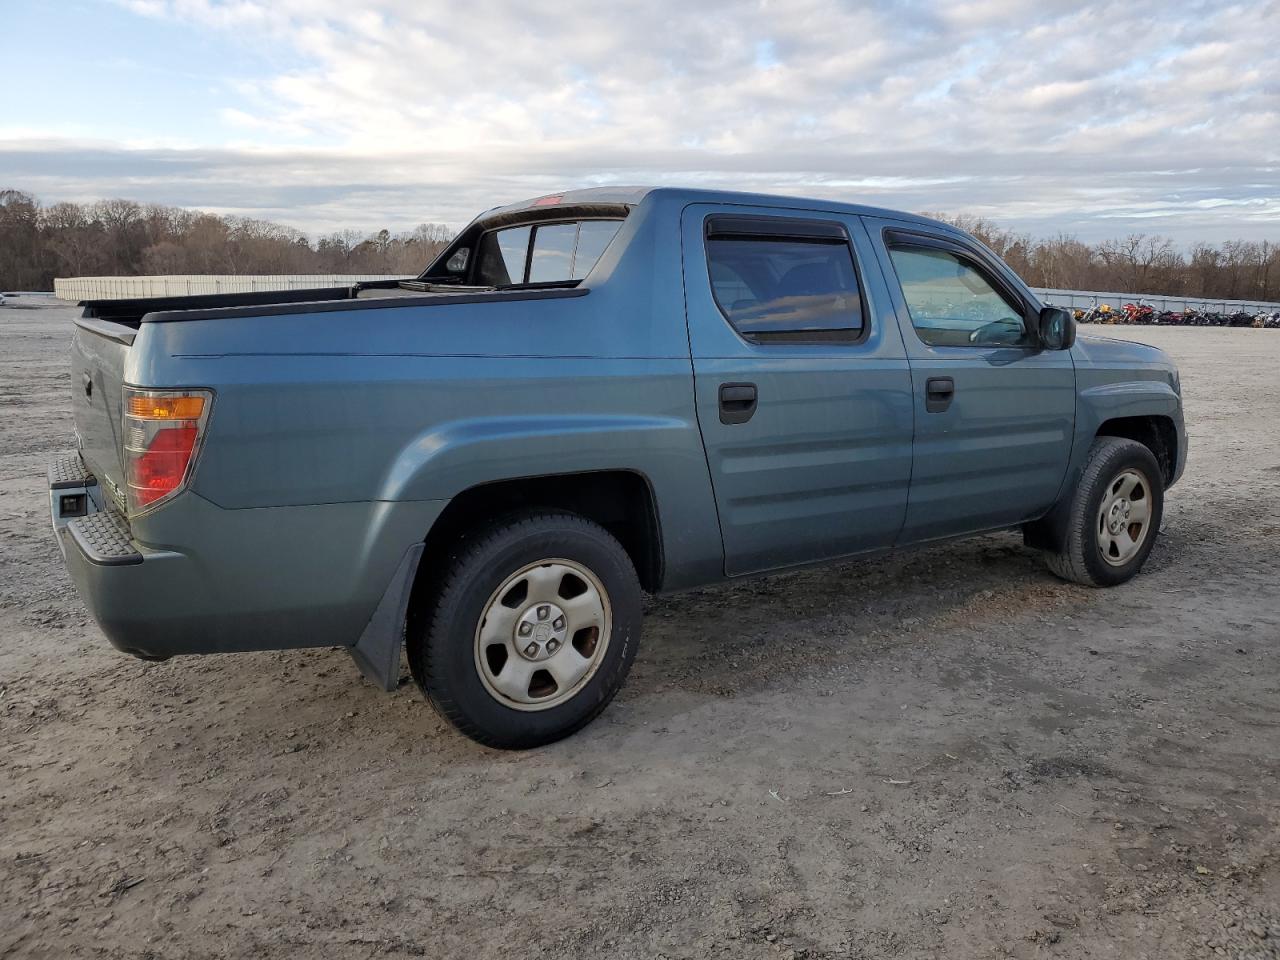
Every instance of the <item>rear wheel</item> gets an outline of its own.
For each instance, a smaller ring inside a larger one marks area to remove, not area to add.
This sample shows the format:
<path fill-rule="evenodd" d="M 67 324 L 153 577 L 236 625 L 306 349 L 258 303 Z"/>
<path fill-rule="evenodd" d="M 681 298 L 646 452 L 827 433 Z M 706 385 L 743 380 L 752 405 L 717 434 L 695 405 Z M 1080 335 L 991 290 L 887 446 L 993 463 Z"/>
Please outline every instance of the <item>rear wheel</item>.
<path fill-rule="evenodd" d="M 1163 474 L 1152 450 L 1135 441 L 1110 436 L 1095 439 L 1071 500 L 1067 534 L 1061 550 L 1045 555 L 1050 569 L 1064 579 L 1091 586 L 1112 586 L 1128 581 L 1142 568 L 1154 545 L 1160 526 L 1163 508 Z"/>
<path fill-rule="evenodd" d="M 640 630 L 641 593 L 632 563 L 618 541 L 597 524 L 570 513 L 530 513 L 510 516 L 462 542 L 450 561 L 424 629 L 408 638 L 409 660 L 416 680 L 433 706 L 462 732 L 481 743 L 501 748 L 527 748 L 549 743 L 575 732 L 600 713 L 622 685 L 634 658 Z"/>

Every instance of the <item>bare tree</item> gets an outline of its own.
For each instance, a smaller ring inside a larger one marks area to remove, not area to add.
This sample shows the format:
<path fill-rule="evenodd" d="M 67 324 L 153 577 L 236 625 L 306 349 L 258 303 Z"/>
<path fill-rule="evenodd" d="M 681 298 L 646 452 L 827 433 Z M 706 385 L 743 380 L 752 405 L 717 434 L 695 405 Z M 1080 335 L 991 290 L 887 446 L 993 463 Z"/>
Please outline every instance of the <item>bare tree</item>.
<path fill-rule="evenodd" d="M 297 274 L 320 273 L 417 274 L 452 240 L 453 233 L 443 224 L 422 224 L 408 233 L 394 234 L 384 229 L 369 235 L 349 230 L 312 242 L 300 231 L 265 220 L 220 215 L 159 205 L 142 205 L 126 199 L 111 199 L 88 204 L 58 203 L 42 208 L 32 196 L 15 190 L 0 191 L 0 288 L 49 289 L 55 276 L 170 274 Z"/>
<path fill-rule="evenodd" d="M 1161 294 L 1208 299 L 1233 299 L 1274 301 L 1280 298 L 1280 247 L 1268 241 L 1230 241 L 1217 245 L 1199 242 L 1183 254 L 1168 237 L 1139 233 L 1091 246 L 1066 233 L 1051 238 L 1031 239 L 1002 229 L 978 217 L 929 214 L 974 234 L 1001 256 L 1032 286 L 1062 289 L 1102 290 L 1135 294 Z"/>
<path fill-rule="evenodd" d="M 38 286 L 45 270 L 49 254 L 42 242 L 39 224 L 39 207 L 31 196 L 15 190 L 2 190 L 0 194 L 0 286 L 11 289 Z"/>

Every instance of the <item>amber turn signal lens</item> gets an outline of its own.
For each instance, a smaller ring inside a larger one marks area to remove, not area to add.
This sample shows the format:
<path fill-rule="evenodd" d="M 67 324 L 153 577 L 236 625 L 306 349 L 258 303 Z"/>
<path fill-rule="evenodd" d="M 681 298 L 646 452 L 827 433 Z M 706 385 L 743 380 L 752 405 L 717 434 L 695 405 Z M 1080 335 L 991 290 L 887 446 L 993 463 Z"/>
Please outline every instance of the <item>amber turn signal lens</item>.
<path fill-rule="evenodd" d="M 200 396 L 151 396 L 134 394 L 128 397 L 128 416 L 146 420 L 192 420 L 200 417 L 204 409 L 205 399 Z"/>

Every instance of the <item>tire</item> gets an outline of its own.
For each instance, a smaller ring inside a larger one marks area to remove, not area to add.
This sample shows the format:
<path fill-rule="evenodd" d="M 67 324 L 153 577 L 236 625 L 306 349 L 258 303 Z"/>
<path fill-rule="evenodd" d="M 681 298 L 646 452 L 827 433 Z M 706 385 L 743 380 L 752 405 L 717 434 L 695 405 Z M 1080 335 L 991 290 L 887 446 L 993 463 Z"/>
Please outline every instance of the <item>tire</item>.
<path fill-rule="evenodd" d="M 1061 550 L 1045 553 L 1049 569 L 1063 579 L 1088 586 L 1103 587 L 1124 584 L 1139 572 L 1154 546 L 1162 519 L 1164 494 L 1163 473 L 1151 449 L 1133 440 L 1111 437 L 1097 437 L 1091 447 L 1084 467 L 1071 497 L 1066 534 Z"/>
<path fill-rule="evenodd" d="M 425 623 L 406 638 L 412 676 L 436 711 L 465 735 L 482 744 L 503 749 L 525 749 L 548 744 L 576 732 L 600 714 L 621 687 L 634 659 L 641 627 L 641 591 L 633 565 L 619 542 L 600 526 L 578 515 L 556 512 L 533 512 L 510 515 L 460 540 L 448 561 Z"/>

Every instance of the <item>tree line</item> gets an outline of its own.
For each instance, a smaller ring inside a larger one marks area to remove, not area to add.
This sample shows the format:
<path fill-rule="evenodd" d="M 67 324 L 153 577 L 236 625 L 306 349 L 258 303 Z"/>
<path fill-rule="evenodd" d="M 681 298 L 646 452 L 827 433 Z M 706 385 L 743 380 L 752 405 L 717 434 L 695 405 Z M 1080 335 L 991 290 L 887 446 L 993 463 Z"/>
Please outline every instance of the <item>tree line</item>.
<path fill-rule="evenodd" d="M 1065 233 L 1051 238 L 1035 238 L 1006 229 L 984 218 L 927 214 L 962 228 L 983 241 L 1032 287 L 1159 295 L 1209 300 L 1280 301 L 1280 245 L 1267 241 L 1230 240 L 1220 244 L 1197 243 L 1184 253 L 1168 237 L 1139 233 L 1091 245 Z"/>
<path fill-rule="evenodd" d="M 85 204 L 63 202 L 45 206 L 25 192 L 0 190 L 0 290 L 50 290 L 54 277 L 198 274 L 417 274 L 447 243 L 453 234 L 444 224 L 424 223 L 408 233 L 341 231 L 312 240 L 298 230 L 267 221 L 115 199 Z M 1200 243 L 1183 252 L 1169 238 L 1142 233 L 1091 245 L 1065 233 L 1051 238 L 1032 238 L 980 218 L 931 214 L 975 234 L 1004 259 L 1033 287 L 1159 294 L 1192 298 L 1280 301 L 1280 246 L 1266 241 L 1229 241 L 1219 244 Z"/>
<path fill-rule="evenodd" d="M 394 234 L 384 229 L 370 235 L 349 229 L 311 240 L 301 231 L 269 221 L 114 199 L 85 204 L 62 202 L 44 206 L 28 194 L 15 190 L 0 190 L 0 290 L 52 290 L 54 277 L 201 274 L 370 274 L 411 275 L 419 273 L 454 235 L 444 224 L 423 223 L 410 232 Z"/>

